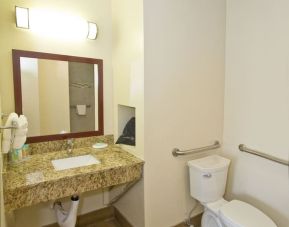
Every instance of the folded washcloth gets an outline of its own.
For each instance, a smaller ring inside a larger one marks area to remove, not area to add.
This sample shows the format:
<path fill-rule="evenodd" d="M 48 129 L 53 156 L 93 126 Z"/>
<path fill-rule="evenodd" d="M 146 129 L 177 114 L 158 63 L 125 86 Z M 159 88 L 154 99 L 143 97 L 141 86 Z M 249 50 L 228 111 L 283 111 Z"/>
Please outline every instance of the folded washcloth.
<path fill-rule="evenodd" d="M 10 151 L 11 139 L 11 129 L 4 129 L 3 132 L 2 150 L 3 153 L 8 153 L 9 149 Z M 15 113 L 11 113 L 8 117 L 8 118 L 6 122 L 5 127 L 10 127 L 12 126 L 12 122 L 16 122 L 18 119 L 18 115 Z"/>
<path fill-rule="evenodd" d="M 5 129 L 3 133 L 2 150 L 5 154 L 6 153 L 10 150 L 11 144 L 11 138 L 13 142 L 13 149 L 17 149 L 21 148 L 26 141 L 28 129 L 28 123 L 27 118 L 23 115 L 22 114 L 19 118 L 17 114 L 13 113 L 12 112 L 9 116 L 7 121 L 5 125 L 6 127 L 12 126 L 12 122 L 16 122 L 14 126 L 17 128 L 12 130 L 15 130 L 13 131 L 10 129 Z"/>

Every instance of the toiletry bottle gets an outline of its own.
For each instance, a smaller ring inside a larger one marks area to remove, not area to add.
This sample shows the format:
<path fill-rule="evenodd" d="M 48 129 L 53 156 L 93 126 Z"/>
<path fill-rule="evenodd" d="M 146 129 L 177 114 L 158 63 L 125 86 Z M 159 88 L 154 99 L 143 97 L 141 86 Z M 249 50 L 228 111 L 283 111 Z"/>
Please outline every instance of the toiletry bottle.
<path fill-rule="evenodd" d="M 14 163 L 18 161 L 17 152 L 16 154 L 15 149 L 12 149 L 9 153 L 9 161 L 12 163 Z"/>
<path fill-rule="evenodd" d="M 10 159 L 11 163 L 15 163 L 13 164 L 20 162 L 22 159 L 22 148 L 18 149 L 12 149 L 12 151 L 10 153 Z"/>
<path fill-rule="evenodd" d="M 23 159 L 27 159 L 29 155 L 29 145 L 28 144 L 24 144 L 22 148 L 22 157 Z"/>
<path fill-rule="evenodd" d="M 18 161 L 21 161 L 22 159 L 22 147 L 18 149 L 15 149 L 17 153 Z"/>

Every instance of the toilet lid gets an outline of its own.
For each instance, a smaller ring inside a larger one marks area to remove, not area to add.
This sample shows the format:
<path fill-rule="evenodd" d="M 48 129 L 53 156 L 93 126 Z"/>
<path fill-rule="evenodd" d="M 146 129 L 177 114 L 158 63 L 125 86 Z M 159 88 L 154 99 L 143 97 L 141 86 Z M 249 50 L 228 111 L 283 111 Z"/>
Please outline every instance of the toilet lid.
<path fill-rule="evenodd" d="M 226 224 L 231 226 L 234 227 L 267 227 L 277 227 L 275 223 L 267 216 L 262 212 L 256 208 L 251 205 L 241 201 L 235 200 L 234 200 L 230 202 L 221 207 L 219 211 L 221 220 Z"/>

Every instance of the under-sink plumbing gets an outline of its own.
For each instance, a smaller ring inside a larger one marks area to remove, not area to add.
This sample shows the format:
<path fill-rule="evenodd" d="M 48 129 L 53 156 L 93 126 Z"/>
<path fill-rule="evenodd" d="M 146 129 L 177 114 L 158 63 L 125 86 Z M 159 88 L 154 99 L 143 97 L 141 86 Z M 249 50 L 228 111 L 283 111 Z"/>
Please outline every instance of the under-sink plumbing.
<path fill-rule="evenodd" d="M 73 195 L 71 198 L 71 204 L 69 210 L 69 211 L 64 210 L 64 209 L 61 202 L 59 201 L 54 202 L 53 206 L 53 210 L 54 208 L 57 219 L 57 221 L 60 227 L 75 227 L 77 216 L 77 211 L 79 203 L 79 196 L 77 195 Z"/>

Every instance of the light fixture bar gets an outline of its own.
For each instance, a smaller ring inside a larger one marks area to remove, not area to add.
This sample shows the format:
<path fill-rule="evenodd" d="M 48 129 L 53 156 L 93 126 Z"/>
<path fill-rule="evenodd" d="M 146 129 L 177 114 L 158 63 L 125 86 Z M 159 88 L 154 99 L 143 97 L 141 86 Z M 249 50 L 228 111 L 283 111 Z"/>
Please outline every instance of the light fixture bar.
<path fill-rule="evenodd" d="M 23 7 L 15 6 L 16 26 L 18 28 L 30 29 L 33 32 L 49 37 L 55 37 L 63 39 L 67 39 L 71 40 L 76 39 L 81 39 L 85 38 L 93 40 L 97 39 L 98 28 L 96 23 L 90 22 L 80 17 L 76 16 L 63 12 L 52 11 L 43 9 L 31 9 Z"/>
<path fill-rule="evenodd" d="M 90 39 L 96 39 L 98 31 L 97 25 L 96 24 L 92 22 L 88 22 L 88 33 L 87 38 Z"/>
<path fill-rule="evenodd" d="M 29 29 L 29 9 L 27 8 L 15 6 L 16 21 L 16 25 L 18 28 L 22 28 Z"/>

